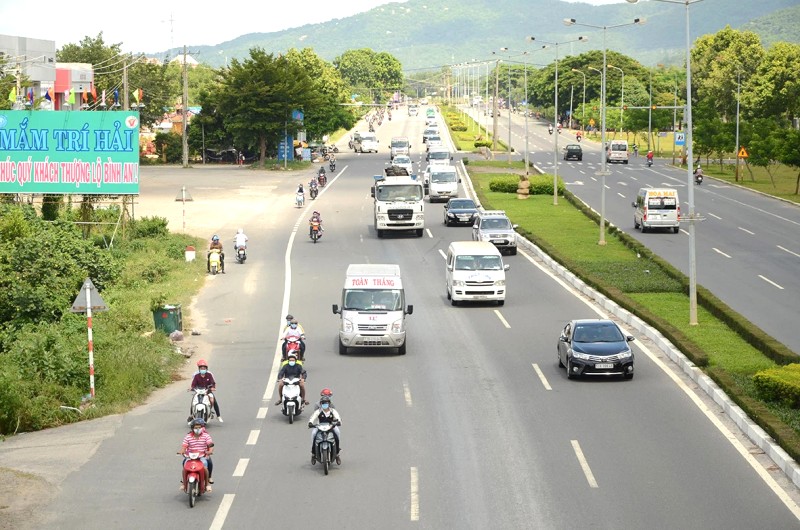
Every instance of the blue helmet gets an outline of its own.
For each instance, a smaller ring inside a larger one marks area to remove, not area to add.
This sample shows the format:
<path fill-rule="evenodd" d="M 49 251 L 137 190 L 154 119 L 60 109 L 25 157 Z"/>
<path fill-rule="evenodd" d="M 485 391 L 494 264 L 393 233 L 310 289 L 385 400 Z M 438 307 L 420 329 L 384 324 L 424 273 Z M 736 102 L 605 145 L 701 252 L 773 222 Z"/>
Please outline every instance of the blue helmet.
<path fill-rule="evenodd" d="M 219 241 L 219 236 L 215 234 L 214 236 L 213 234 L 212 241 Z"/>
<path fill-rule="evenodd" d="M 201 427 L 205 427 L 205 421 L 201 418 L 194 418 L 191 422 L 190 426 L 191 425 L 193 427 L 196 425 L 200 425 Z"/>

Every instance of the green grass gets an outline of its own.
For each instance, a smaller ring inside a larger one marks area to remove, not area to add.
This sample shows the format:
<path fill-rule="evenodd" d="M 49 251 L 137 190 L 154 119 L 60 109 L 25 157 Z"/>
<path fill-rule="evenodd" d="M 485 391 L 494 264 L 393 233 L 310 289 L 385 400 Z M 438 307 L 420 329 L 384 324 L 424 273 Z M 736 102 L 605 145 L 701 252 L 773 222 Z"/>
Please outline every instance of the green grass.
<path fill-rule="evenodd" d="M 735 179 L 735 165 L 726 165 L 721 168 L 719 164 L 707 164 L 702 160 L 704 171 L 707 175 L 760 192 L 800 204 L 800 196 L 796 192 L 798 180 L 798 170 L 784 165 L 776 165 L 771 169 L 772 175 L 771 177 L 766 169 L 750 165 L 749 167 L 740 161 L 738 183 Z"/>
<path fill-rule="evenodd" d="M 492 140 L 492 135 L 486 129 L 477 122 L 470 116 L 453 107 L 444 106 L 441 110 L 447 124 L 452 139 L 458 151 L 476 152 L 479 150 L 474 146 L 475 140 Z M 451 124 L 459 122 L 467 127 L 467 131 L 454 131 Z M 498 138 L 498 146 L 503 150 L 507 150 L 507 145 Z"/>

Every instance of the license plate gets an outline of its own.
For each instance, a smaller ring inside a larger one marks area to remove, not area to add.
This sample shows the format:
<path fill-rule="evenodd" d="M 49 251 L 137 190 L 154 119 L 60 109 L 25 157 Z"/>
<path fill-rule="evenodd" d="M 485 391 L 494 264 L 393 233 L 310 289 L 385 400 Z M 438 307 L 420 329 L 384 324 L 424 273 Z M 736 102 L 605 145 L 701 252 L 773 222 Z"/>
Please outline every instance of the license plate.
<path fill-rule="evenodd" d="M 494 244 L 506 244 L 507 242 L 506 240 L 502 239 L 494 239 L 490 241 Z"/>
<path fill-rule="evenodd" d="M 615 366 L 614 365 L 613 363 L 597 363 L 599 364 L 595 364 L 595 368 L 598 369 L 611 369 Z"/>
<path fill-rule="evenodd" d="M 459 218 L 457 219 L 466 221 L 470 219 L 470 216 L 464 215 L 462 215 L 457 217 Z"/>

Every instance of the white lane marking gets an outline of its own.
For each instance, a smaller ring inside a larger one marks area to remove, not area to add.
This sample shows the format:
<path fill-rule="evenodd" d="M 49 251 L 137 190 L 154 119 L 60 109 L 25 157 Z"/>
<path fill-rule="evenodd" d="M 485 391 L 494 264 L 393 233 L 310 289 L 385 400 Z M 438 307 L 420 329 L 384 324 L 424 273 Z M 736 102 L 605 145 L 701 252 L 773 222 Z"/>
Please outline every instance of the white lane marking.
<path fill-rule="evenodd" d="M 738 229 L 747 233 L 751 235 L 755 235 L 753 234 L 755 233 L 742 227 L 737 227 Z"/>
<path fill-rule="evenodd" d="M 689 235 L 689 232 L 686 230 L 682 228 L 680 228 L 680 231 L 687 235 Z"/>
<path fill-rule="evenodd" d="M 221 530 L 222 528 L 235 496 L 235 494 L 225 494 L 216 513 L 209 530 Z"/>
<path fill-rule="evenodd" d="M 616 183 L 622 186 L 626 186 L 628 185 L 627 182 L 622 181 L 618 181 L 620 182 Z"/>
<path fill-rule="evenodd" d="M 415 467 L 410 467 L 410 521 L 419 521 L 419 498 L 418 469 Z"/>
<path fill-rule="evenodd" d="M 723 219 L 722 218 L 712 213 L 708 213 L 708 215 L 715 218 L 719 220 Z"/>
<path fill-rule="evenodd" d="M 257 414 L 257 419 L 265 419 L 268 411 L 268 407 L 260 407 Z"/>
<path fill-rule="evenodd" d="M 430 229 L 426 229 L 427 235 L 428 233 L 429 238 L 433 238 L 433 235 Z"/>
<path fill-rule="evenodd" d="M 767 282 L 771 284 L 779 289 L 784 290 L 784 288 L 780 285 L 770 280 L 764 276 L 762 275 L 758 275 L 758 277 Z"/>
<path fill-rule="evenodd" d="M 716 416 L 703 402 L 699 396 L 688 386 L 659 358 L 639 341 L 638 346 L 641 351 L 673 381 L 689 398 L 695 405 L 729 442 L 742 457 L 753 469 L 756 473 L 792 513 L 796 518 L 800 520 L 800 508 L 772 477 L 769 473 L 737 438 Z M 538 263 L 524 251 L 519 251 L 526 259 L 543 272 L 549 276 L 566 290 L 574 294 L 578 293 L 575 289 L 543 265 Z M 603 319 L 610 317 L 590 300 L 581 296 L 576 296 Z M 623 332 L 627 335 L 632 334 L 621 326 Z"/>
<path fill-rule="evenodd" d="M 250 458 L 240 458 L 234 471 L 232 477 L 240 477 L 244 476 L 244 474 L 249 463 Z"/>
<path fill-rule="evenodd" d="M 779 245 L 777 245 L 777 249 L 778 248 L 797 257 L 800 257 L 800 254 L 794 252 L 783 247 Z"/>
<path fill-rule="evenodd" d="M 446 260 L 446 256 L 445 252 L 441 249 L 438 249 L 438 251 L 442 257 L 442 258 Z"/>
<path fill-rule="evenodd" d="M 552 389 L 542 371 L 538 365 L 539 364 L 533 363 L 532 362 L 532 366 L 536 372 L 545 389 L 548 390 L 552 390 Z"/>
<path fill-rule="evenodd" d="M 407 381 L 403 381 L 404 398 L 407 406 L 410 407 L 413 405 L 410 389 Z"/>
<path fill-rule="evenodd" d="M 589 177 L 596 182 L 597 182 L 597 179 L 595 177 L 591 176 Z"/>
<path fill-rule="evenodd" d="M 714 247 L 712 247 L 712 251 L 713 250 L 719 254 L 727 258 L 731 258 L 731 256 L 720 250 Z"/>
<path fill-rule="evenodd" d="M 624 199 L 625 199 L 625 195 L 624 195 L 621 193 L 617 192 L 617 195 Z"/>
<path fill-rule="evenodd" d="M 255 445 L 257 442 L 258 438 L 260 434 L 260 430 L 251 430 L 247 440 L 246 445 Z"/>
<path fill-rule="evenodd" d="M 571 444 L 582 469 L 585 475 L 590 487 L 594 488 L 598 488 L 598 485 L 586 459 L 583 453 L 579 443 L 577 440 L 571 440 Z"/>
<path fill-rule="evenodd" d="M 511 327 L 510 325 L 502 315 L 499 310 L 494 309 L 496 310 L 493 311 L 507 329 L 510 329 Z"/>

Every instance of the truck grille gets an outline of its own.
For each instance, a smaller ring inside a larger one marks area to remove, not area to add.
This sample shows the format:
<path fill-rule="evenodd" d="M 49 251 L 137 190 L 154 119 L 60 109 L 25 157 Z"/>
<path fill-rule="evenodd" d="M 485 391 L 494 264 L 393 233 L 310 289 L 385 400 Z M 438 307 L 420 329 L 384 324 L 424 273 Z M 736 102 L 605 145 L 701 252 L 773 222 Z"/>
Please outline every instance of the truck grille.
<path fill-rule="evenodd" d="M 413 213 L 412 209 L 388 209 L 388 216 L 390 221 L 409 221 L 413 220 Z"/>
<path fill-rule="evenodd" d="M 367 324 L 359 324 L 357 329 L 361 332 L 385 332 L 387 329 L 387 325 Z"/>

